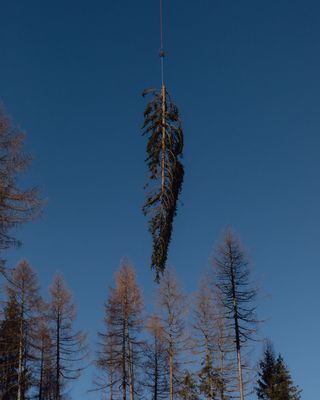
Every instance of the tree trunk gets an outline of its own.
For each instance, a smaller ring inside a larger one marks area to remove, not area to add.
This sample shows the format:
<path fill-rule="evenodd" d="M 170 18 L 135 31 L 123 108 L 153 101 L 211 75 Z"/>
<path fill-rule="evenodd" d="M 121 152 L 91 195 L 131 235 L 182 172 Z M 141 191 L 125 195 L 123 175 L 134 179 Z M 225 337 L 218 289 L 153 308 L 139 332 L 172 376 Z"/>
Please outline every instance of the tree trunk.
<path fill-rule="evenodd" d="M 157 351 L 158 347 L 157 342 L 157 340 L 156 337 L 154 342 L 155 348 L 155 353 L 154 357 L 155 367 L 155 372 L 154 393 L 154 400 L 158 400 L 158 358 Z"/>
<path fill-rule="evenodd" d="M 23 366 L 22 368 L 23 362 L 23 347 L 24 331 L 23 327 L 24 317 L 24 296 L 22 295 L 21 311 L 20 318 L 19 346 L 19 350 L 18 371 L 18 385 L 17 400 L 21 400 L 22 398 L 22 372 Z"/>
<path fill-rule="evenodd" d="M 173 356 L 172 343 L 170 343 L 169 352 L 169 384 L 170 396 L 170 400 L 173 400 Z"/>
<path fill-rule="evenodd" d="M 233 305 L 233 309 L 234 325 L 236 341 L 237 362 L 238 372 L 239 384 L 240 396 L 240 400 L 244 400 L 243 378 L 242 374 L 241 355 L 241 347 L 239 330 L 238 311 L 238 307 L 236 299 L 236 292 L 234 275 L 233 268 L 232 271 L 231 277 L 232 281 L 232 285 Z"/>
<path fill-rule="evenodd" d="M 57 332 L 56 341 L 57 339 L 56 348 L 56 399 L 54 400 L 60 400 L 60 315 L 58 315 L 57 322 Z"/>
<path fill-rule="evenodd" d="M 133 363 L 133 359 L 132 350 L 130 346 L 129 335 L 127 339 L 128 341 L 127 345 L 128 349 L 128 365 L 129 381 L 130 399 L 130 400 L 134 400 L 134 382 Z"/>
<path fill-rule="evenodd" d="M 41 353 L 40 370 L 40 374 L 39 389 L 38 400 L 42 400 L 43 384 L 43 376 L 44 358 L 44 349 L 42 345 L 41 349 Z"/>
<path fill-rule="evenodd" d="M 122 344 L 122 393 L 123 391 L 122 396 L 123 400 L 126 400 L 126 325 L 125 321 L 123 321 Z"/>

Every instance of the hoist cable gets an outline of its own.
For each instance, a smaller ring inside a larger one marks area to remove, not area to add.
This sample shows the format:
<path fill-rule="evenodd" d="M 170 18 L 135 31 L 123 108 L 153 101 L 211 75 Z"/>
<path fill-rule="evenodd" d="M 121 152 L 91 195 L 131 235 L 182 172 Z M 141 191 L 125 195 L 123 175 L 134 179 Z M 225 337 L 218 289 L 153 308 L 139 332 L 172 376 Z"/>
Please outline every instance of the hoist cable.
<path fill-rule="evenodd" d="M 160 50 L 161 68 L 161 76 L 162 86 L 164 86 L 164 58 L 165 54 L 164 49 L 163 28 L 163 2 L 164 1 L 160 0 Z"/>

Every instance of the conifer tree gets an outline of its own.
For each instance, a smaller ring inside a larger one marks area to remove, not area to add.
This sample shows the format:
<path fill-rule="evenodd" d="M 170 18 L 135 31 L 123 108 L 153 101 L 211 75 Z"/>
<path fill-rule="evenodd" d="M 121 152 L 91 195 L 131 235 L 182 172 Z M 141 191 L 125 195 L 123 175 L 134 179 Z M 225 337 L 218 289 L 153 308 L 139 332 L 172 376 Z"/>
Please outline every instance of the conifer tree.
<path fill-rule="evenodd" d="M 245 394 L 244 388 L 245 384 L 244 375 L 244 371 L 247 367 L 244 363 L 243 354 L 243 350 L 248 341 L 252 339 L 256 330 L 257 320 L 255 314 L 255 307 L 256 290 L 252 285 L 250 281 L 250 272 L 245 253 L 240 244 L 231 231 L 227 231 L 222 243 L 218 248 L 214 259 L 216 278 L 216 286 L 218 294 L 223 306 L 225 320 L 227 323 L 227 329 L 233 329 L 233 334 L 234 348 L 237 357 L 238 379 L 239 385 L 240 399 L 244 400 Z"/>
<path fill-rule="evenodd" d="M 168 356 L 165 344 L 163 327 L 159 316 L 155 314 L 150 317 L 147 322 L 146 327 L 150 339 L 146 341 L 144 345 L 144 359 L 145 385 L 150 391 L 152 400 L 159 400 L 167 398 L 168 392 L 168 373 L 167 369 L 168 361 Z"/>
<path fill-rule="evenodd" d="M 185 371 L 182 382 L 180 388 L 178 392 L 178 397 L 182 400 L 199 400 L 199 394 L 198 385 L 196 379 L 196 378 L 193 374 L 188 371 Z"/>
<path fill-rule="evenodd" d="M 193 326 L 195 333 L 195 339 L 197 352 L 201 358 L 201 369 L 199 373 L 199 385 L 200 393 L 204 395 L 206 399 L 211 400 L 216 399 L 216 375 L 214 367 L 215 351 L 216 315 L 215 310 L 214 297 L 210 287 L 205 281 L 203 281 L 197 294 L 196 294 L 194 310 L 194 321 Z"/>
<path fill-rule="evenodd" d="M 194 306 L 193 325 L 196 354 L 200 356 L 201 362 L 201 368 L 199 372 L 199 388 L 200 392 L 207 399 L 218 399 L 223 400 L 227 399 L 234 394 L 235 389 L 234 384 L 235 379 L 234 372 L 234 362 L 230 332 L 226 328 L 226 324 L 223 313 L 223 306 L 220 302 L 213 284 L 211 276 L 206 275 L 201 282 L 200 286 L 195 298 Z"/>
<path fill-rule="evenodd" d="M 18 383 L 17 400 L 25 400 L 28 391 L 31 387 L 34 373 L 34 368 L 36 340 L 36 335 L 37 325 L 39 321 L 39 317 L 41 300 L 39 293 L 39 288 L 36 274 L 26 260 L 22 260 L 12 272 L 11 277 L 6 286 L 9 297 L 14 298 L 19 308 L 19 327 L 15 334 L 19 341 L 18 368 Z"/>
<path fill-rule="evenodd" d="M 153 98 L 148 104 L 144 113 L 144 117 L 143 134 L 148 136 L 147 153 L 147 161 L 150 182 L 146 186 L 151 186 L 151 190 L 148 192 L 145 204 L 143 210 L 146 215 L 150 215 L 149 227 L 153 240 L 153 249 L 151 263 L 151 267 L 156 271 L 156 281 L 159 281 L 161 275 L 165 269 L 169 245 L 171 240 L 173 225 L 173 220 L 176 214 L 178 197 L 181 191 L 184 175 L 184 169 L 181 162 L 183 146 L 183 132 L 180 120 L 178 108 L 172 101 L 164 85 L 163 84 L 161 91 L 152 91 Z M 146 90 L 145 94 L 151 92 Z"/>
<path fill-rule="evenodd" d="M 51 300 L 49 304 L 48 318 L 50 326 L 53 352 L 54 377 L 52 381 L 54 393 L 54 400 L 61 400 L 63 395 L 64 389 L 67 381 L 78 379 L 83 368 L 82 363 L 86 354 L 86 335 L 81 331 L 74 331 L 73 325 L 76 315 L 75 308 L 70 291 L 67 288 L 61 276 L 56 276 L 50 288 Z"/>
<path fill-rule="evenodd" d="M 190 349 L 190 342 L 186 331 L 185 318 L 187 309 L 186 298 L 181 289 L 174 272 L 168 268 L 164 273 L 158 292 L 158 301 L 160 308 L 164 337 L 164 342 L 167 354 L 168 360 L 167 370 L 169 371 L 169 399 L 173 400 L 174 396 L 178 393 L 183 377 L 182 365 L 185 361 L 184 357 Z"/>
<path fill-rule="evenodd" d="M 116 274 L 116 283 L 115 288 L 110 288 L 109 295 L 105 308 L 105 332 L 99 333 L 100 341 L 100 349 L 96 363 L 97 367 L 102 373 L 106 372 L 105 379 L 96 382 L 99 390 L 109 389 L 109 397 L 112 398 L 114 387 L 118 387 L 121 393 L 122 399 L 126 400 L 128 393 L 130 400 L 134 400 L 139 391 L 138 371 L 140 360 L 141 343 L 138 337 L 143 325 L 142 315 L 143 303 L 141 292 L 136 281 L 135 271 L 130 263 L 123 261 L 120 267 Z"/>
<path fill-rule="evenodd" d="M 16 400 L 18 391 L 19 359 L 19 336 L 16 334 L 19 332 L 20 322 L 20 309 L 15 297 L 15 296 L 9 294 L 9 297 L 4 310 L 4 317 L 0 324 L 0 398 L 3 400 Z"/>
<path fill-rule="evenodd" d="M 298 387 L 294 385 L 290 374 L 281 355 L 276 358 L 271 344 L 268 342 L 264 351 L 263 359 L 260 361 L 259 366 L 258 377 L 256 391 L 259 400 L 300 400 L 300 394 L 301 392 Z"/>
<path fill-rule="evenodd" d="M 37 333 L 37 353 L 36 358 L 38 366 L 38 376 L 35 382 L 36 392 L 34 397 L 38 400 L 54 400 L 55 389 L 53 384 L 55 380 L 54 357 L 54 350 L 52 341 L 51 337 L 51 333 L 46 320 L 44 318 L 39 325 Z"/>
<path fill-rule="evenodd" d="M 23 148 L 24 134 L 15 128 L 1 107 L 0 110 L 0 250 L 6 249 L 21 243 L 11 235 L 12 229 L 34 218 L 40 210 L 40 204 L 37 189 L 33 188 L 29 189 L 22 189 L 18 183 L 18 178 L 22 172 L 28 168 L 31 159 L 30 155 L 24 153 Z"/>

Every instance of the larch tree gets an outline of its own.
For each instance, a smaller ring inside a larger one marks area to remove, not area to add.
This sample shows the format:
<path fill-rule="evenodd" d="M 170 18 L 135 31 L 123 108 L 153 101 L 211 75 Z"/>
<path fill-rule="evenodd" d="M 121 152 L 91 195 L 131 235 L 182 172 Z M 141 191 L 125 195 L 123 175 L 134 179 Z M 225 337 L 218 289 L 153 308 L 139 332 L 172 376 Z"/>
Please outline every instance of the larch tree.
<path fill-rule="evenodd" d="M 216 283 L 216 288 L 224 310 L 224 316 L 227 323 L 227 329 L 233 329 L 233 335 L 234 347 L 237 358 L 237 364 L 240 399 L 244 400 L 245 395 L 244 386 L 244 372 L 247 368 L 242 359 L 243 351 L 244 347 L 249 340 L 253 339 L 256 331 L 257 319 L 255 314 L 256 306 L 255 302 L 257 291 L 253 286 L 250 280 L 250 271 L 246 255 L 239 241 L 230 230 L 225 235 L 223 241 L 218 247 L 214 258 L 214 262 Z"/>
<path fill-rule="evenodd" d="M 158 292 L 158 302 L 160 309 L 161 320 L 163 328 L 164 342 L 166 349 L 168 362 L 167 369 L 169 372 L 169 398 L 172 400 L 179 390 L 183 377 L 182 365 L 186 362 L 185 357 L 186 353 L 190 350 L 190 343 L 189 336 L 187 335 L 185 319 L 187 310 L 186 297 L 183 293 L 177 280 L 174 271 L 167 268 L 163 275 Z"/>
<path fill-rule="evenodd" d="M 50 288 L 51 299 L 49 305 L 48 318 L 50 326 L 52 346 L 53 350 L 52 354 L 53 358 L 54 373 L 53 380 L 54 400 L 61 400 L 63 395 L 63 390 L 67 382 L 79 378 L 81 372 L 83 368 L 82 364 L 86 354 L 86 335 L 81 331 L 75 331 L 73 326 L 76 315 L 75 306 L 70 292 L 65 285 L 63 278 L 60 276 L 56 276 Z"/>
<path fill-rule="evenodd" d="M 9 298 L 15 298 L 17 304 L 19 309 L 19 329 L 15 334 L 19 341 L 18 364 L 18 379 L 17 400 L 25 400 L 28 392 L 32 385 L 34 364 L 35 359 L 36 335 L 37 325 L 39 321 L 41 299 L 39 293 L 39 287 L 36 274 L 26 260 L 22 260 L 12 272 L 11 277 L 6 286 Z"/>
<path fill-rule="evenodd" d="M 53 384 L 55 380 L 54 355 L 54 350 L 49 327 L 46 318 L 43 318 L 39 324 L 37 332 L 37 347 L 36 358 L 38 369 L 37 377 L 35 381 L 35 385 L 36 389 L 35 393 L 34 398 L 38 400 L 54 400 L 55 389 Z"/>
<path fill-rule="evenodd" d="M 288 369 L 281 355 L 276 358 L 273 348 L 269 341 L 266 345 L 262 359 L 259 364 L 258 377 L 256 389 L 256 392 L 258 399 L 265 400 L 301 400 L 300 392 L 302 391 L 296 386 L 294 384 Z"/>
<path fill-rule="evenodd" d="M 112 399 L 115 385 L 119 388 L 123 400 L 127 399 L 128 393 L 130 400 L 134 400 L 138 390 L 138 381 L 137 376 L 140 363 L 140 355 L 142 344 L 138 336 L 143 326 L 142 314 L 143 306 L 143 301 L 141 292 L 139 286 L 137 285 L 135 272 L 133 267 L 129 262 L 123 261 L 119 269 L 116 274 L 116 283 L 115 288 L 110 289 L 108 298 L 105 307 L 105 331 L 100 333 L 99 332 L 100 346 L 96 363 L 99 370 L 104 374 L 104 378 L 98 382 L 97 388 L 101 390 L 109 389 L 109 398 Z"/>
<path fill-rule="evenodd" d="M 41 207 L 41 203 L 38 198 L 38 192 L 36 188 L 27 189 L 23 189 L 18 182 L 18 178 L 28 167 L 30 163 L 31 157 L 23 151 L 24 133 L 16 129 L 2 108 L 0 106 L 0 251 L 21 243 L 11 234 L 12 229 L 34 218 L 38 213 Z M 1 271 L 4 272 L 3 262 Z"/>
<path fill-rule="evenodd" d="M 145 382 L 144 384 L 150 392 L 152 400 L 161 400 L 167 398 L 168 392 L 168 373 L 167 369 L 168 361 L 168 356 L 164 339 L 164 332 L 160 317 L 154 313 L 153 315 L 149 317 L 146 324 L 146 328 L 148 335 L 148 339 L 144 345 L 144 364 Z"/>
<path fill-rule="evenodd" d="M 232 384 L 234 372 L 234 363 L 232 359 L 231 338 L 225 326 L 224 316 L 222 311 L 223 309 L 216 294 L 215 288 L 212 284 L 210 275 L 206 275 L 202 280 L 199 288 L 196 294 L 194 303 L 193 324 L 195 348 L 195 353 L 201 357 L 201 368 L 199 372 L 199 386 L 200 392 L 206 399 L 211 400 L 215 399 L 226 400 L 234 390 Z"/>
<path fill-rule="evenodd" d="M 3 400 L 16 400 L 18 391 L 18 381 L 19 359 L 19 338 L 18 334 L 20 325 L 20 309 L 15 297 L 10 294 L 4 310 L 4 315 L 3 319 L 0 323 L 0 398 Z"/>

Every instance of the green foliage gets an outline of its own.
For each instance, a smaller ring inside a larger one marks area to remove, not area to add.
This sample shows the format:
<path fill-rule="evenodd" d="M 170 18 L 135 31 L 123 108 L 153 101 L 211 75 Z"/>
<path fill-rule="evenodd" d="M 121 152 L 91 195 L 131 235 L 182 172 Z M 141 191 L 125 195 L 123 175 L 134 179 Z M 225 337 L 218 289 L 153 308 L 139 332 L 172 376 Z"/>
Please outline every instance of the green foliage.
<path fill-rule="evenodd" d="M 213 400 L 218 398 L 222 399 L 226 398 L 225 393 L 226 389 L 224 379 L 218 368 L 214 368 L 210 359 L 205 364 L 201 369 L 198 375 L 199 377 L 199 390 L 201 394 L 205 396 L 205 398 L 209 400 Z"/>
<path fill-rule="evenodd" d="M 264 356 L 259 365 L 259 371 L 256 391 L 258 399 L 267 400 L 301 400 L 300 394 L 302 392 L 294 385 L 290 374 L 281 355 L 279 355 L 276 359 L 272 347 L 269 343 L 264 352 Z"/>
<path fill-rule="evenodd" d="M 154 91 L 152 100 L 148 103 L 144 113 L 143 135 L 148 136 L 147 151 L 147 158 L 146 160 L 149 171 L 149 177 L 150 181 L 145 187 L 152 186 L 148 193 L 145 204 L 143 208 L 144 214 L 150 216 L 149 229 L 153 238 L 153 250 L 151 263 L 151 267 L 155 269 L 156 273 L 156 280 L 159 281 L 160 275 L 164 271 L 166 263 L 169 244 L 171 239 L 173 220 L 176 214 L 177 202 L 182 187 L 184 171 L 181 161 L 183 146 L 183 131 L 179 117 L 179 113 L 178 109 L 172 101 L 164 86 L 160 92 Z"/>
<path fill-rule="evenodd" d="M 198 386 L 194 376 L 188 371 L 186 371 L 182 382 L 181 387 L 178 393 L 178 397 L 183 400 L 199 400 L 199 397 Z"/>

